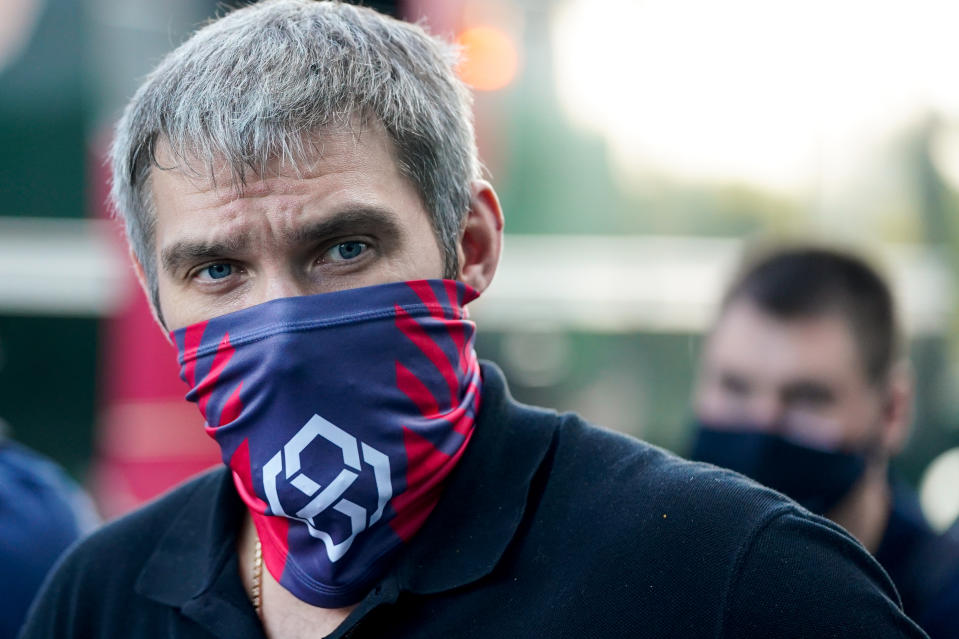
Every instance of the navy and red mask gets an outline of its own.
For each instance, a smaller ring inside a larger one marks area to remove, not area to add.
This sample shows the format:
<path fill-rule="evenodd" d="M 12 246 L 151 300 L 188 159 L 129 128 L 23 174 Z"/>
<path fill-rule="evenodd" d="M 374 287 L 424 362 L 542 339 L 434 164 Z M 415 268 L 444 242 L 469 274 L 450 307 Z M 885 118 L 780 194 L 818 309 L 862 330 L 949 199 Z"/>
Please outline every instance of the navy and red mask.
<path fill-rule="evenodd" d="M 265 565 L 276 580 L 299 599 L 322 607 L 339 607 L 358 602 L 382 575 L 398 550 L 417 532 L 438 501 L 444 481 L 461 457 L 472 435 L 481 395 L 481 374 L 473 346 L 475 329 L 463 306 L 479 295 L 463 283 L 446 280 L 423 280 L 368 287 L 312 296 L 278 299 L 171 332 L 178 350 L 182 377 L 190 387 L 187 399 L 197 404 L 232 473 L 237 490 L 250 511 L 262 544 Z"/>

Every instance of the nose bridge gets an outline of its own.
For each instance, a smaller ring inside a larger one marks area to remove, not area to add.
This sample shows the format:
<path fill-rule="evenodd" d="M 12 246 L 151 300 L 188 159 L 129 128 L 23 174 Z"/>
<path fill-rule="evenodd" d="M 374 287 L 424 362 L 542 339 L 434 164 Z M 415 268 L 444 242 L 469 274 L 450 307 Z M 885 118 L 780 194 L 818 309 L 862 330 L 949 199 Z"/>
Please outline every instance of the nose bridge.
<path fill-rule="evenodd" d="M 290 269 L 285 267 L 277 261 L 264 266 L 257 287 L 257 304 L 277 299 L 300 296 L 310 294 L 307 285 Z"/>
<path fill-rule="evenodd" d="M 765 431 L 771 431 L 776 429 L 782 421 L 784 411 L 784 407 L 780 397 L 769 388 L 766 391 L 756 396 L 751 411 L 752 416 L 756 423 L 756 426 Z"/>

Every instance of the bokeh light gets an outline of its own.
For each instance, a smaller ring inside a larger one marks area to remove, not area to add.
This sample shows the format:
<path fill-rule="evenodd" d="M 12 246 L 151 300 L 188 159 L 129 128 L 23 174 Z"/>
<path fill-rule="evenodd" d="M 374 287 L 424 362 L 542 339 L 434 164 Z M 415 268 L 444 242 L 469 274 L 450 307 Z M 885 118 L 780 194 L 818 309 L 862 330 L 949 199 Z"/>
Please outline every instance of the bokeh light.
<path fill-rule="evenodd" d="M 42 0 L 3 0 L 0 4 L 0 71 L 16 57 L 28 42 L 43 4 Z"/>
<path fill-rule="evenodd" d="M 920 498 L 923 511 L 932 526 L 939 531 L 943 531 L 953 523 L 959 515 L 959 446 L 946 451 L 934 459 L 923 474 L 920 485 Z"/>
<path fill-rule="evenodd" d="M 959 53 L 959 41 L 950 33 L 959 15 L 959 5 L 935 0 L 878 3 L 856 0 L 838 3 L 825 0 L 773 3 L 762 0 L 732 0 L 720 3 L 703 0 L 569 0 L 555 9 L 552 25 L 556 80 L 561 102 L 574 123 L 600 133 L 608 140 L 614 164 L 628 177 L 646 171 L 661 171 L 695 180 L 742 181 L 795 194 L 814 187 L 825 172 L 831 179 L 854 173 L 892 131 L 930 111 L 951 114 L 959 113 L 959 89 L 951 66 Z"/>
<path fill-rule="evenodd" d="M 462 31 L 457 38 L 457 43 L 462 49 L 463 60 L 457 69 L 461 78 L 474 89 L 484 91 L 494 91 L 506 87 L 516 76 L 519 65 L 519 58 L 516 46 L 507 34 L 496 28 L 484 26 L 475 26 Z"/>

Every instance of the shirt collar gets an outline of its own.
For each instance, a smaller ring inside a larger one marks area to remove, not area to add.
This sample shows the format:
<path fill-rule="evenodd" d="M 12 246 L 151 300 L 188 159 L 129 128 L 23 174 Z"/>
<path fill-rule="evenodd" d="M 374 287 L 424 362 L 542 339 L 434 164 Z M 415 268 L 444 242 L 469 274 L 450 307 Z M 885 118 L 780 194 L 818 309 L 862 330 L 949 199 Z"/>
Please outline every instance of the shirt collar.
<path fill-rule="evenodd" d="M 494 364 L 482 362 L 483 386 L 482 402 L 473 437 L 456 469 L 450 476 L 438 505 L 382 582 L 387 589 L 429 594 L 463 586 L 490 574 L 513 538 L 525 512 L 530 485 L 554 440 L 555 427 L 535 427 L 551 421 L 532 419 L 544 411 L 516 404 L 510 396 L 504 376 Z M 229 471 L 224 467 L 201 480 L 175 520 L 170 525 L 141 572 L 135 591 L 160 603 L 182 608 L 211 590 L 218 590 L 226 564 L 235 562 L 236 537 L 245 508 L 235 492 Z"/>
<path fill-rule="evenodd" d="M 243 504 L 235 492 L 229 470 L 224 466 L 199 479 L 178 515 L 169 525 L 141 572 L 135 586 L 137 592 L 161 603 L 180 607 L 209 589 L 217 579 L 225 564 L 234 559 L 237 535 L 243 520 Z"/>
<path fill-rule="evenodd" d="M 450 477 L 437 506 L 396 564 L 393 571 L 400 589 L 423 594 L 434 593 L 462 586 L 482 578 L 491 572 L 513 538 L 525 512 L 531 483 L 553 441 L 555 427 L 537 428 L 530 417 L 543 411 L 519 405 L 511 398 L 502 372 L 493 364 L 485 361 L 482 366 L 483 380 L 482 404 L 472 440 L 457 467 Z"/>

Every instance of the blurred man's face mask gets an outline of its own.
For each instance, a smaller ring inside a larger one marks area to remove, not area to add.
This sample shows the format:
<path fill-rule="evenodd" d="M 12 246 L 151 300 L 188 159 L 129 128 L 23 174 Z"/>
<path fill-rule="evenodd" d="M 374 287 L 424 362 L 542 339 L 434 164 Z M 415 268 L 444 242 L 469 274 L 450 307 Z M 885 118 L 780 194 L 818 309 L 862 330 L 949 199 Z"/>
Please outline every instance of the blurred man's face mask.
<path fill-rule="evenodd" d="M 772 425 L 713 423 L 698 420 L 690 459 L 709 463 L 735 471 L 788 496 L 810 511 L 822 515 L 827 514 L 837 506 L 863 475 L 873 447 L 869 446 L 852 451 L 816 447 L 779 434 L 784 430 Z"/>

